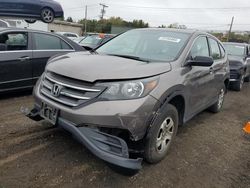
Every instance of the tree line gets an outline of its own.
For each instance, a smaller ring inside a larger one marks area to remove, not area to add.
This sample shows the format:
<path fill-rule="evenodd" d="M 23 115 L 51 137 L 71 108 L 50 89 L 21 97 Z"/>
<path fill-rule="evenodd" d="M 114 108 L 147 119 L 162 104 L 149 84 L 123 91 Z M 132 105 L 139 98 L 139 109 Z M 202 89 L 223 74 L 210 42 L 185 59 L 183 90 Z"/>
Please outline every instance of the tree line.
<path fill-rule="evenodd" d="M 120 27 L 133 28 L 148 28 L 149 26 L 150 25 L 142 20 L 139 20 L 127 21 L 119 17 L 112 17 L 108 19 L 98 20 L 94 19 L 90 20 L 87 20 L 87 32 L 106 33 L 111 33 L 112 26 Z M 246 42 L 246 43 L 250 42 L 250 34 L 237 34 L 233 32 L 232 32 L 229 37 L 229 41 L 234 42 Z M 172 23 L 174 24 L 166 25 L 162 25 L 158 27 L 160 28 L 171 28 L 186 29 L 188 28 L 184 25 L 180 25 L 177 23 Z M 229 34 L 224 34 L 221 32 L 211 32 L 211 34 L 215 36 L 219 39 L 224 42 L 227 41 L 228 35 Z M 77 22 L 82 25 L 83 25 L 83 31 L 85 31 L 85 19 L 82 19 Z M 69 17 L 64 21 L 70 22 L 74 22 L 72 18 L 73 17 Z"/>
<path fill-rule="evenodd" d="M 110 33 L 112 28 L 112 26 L 122 27 L 133 28 L 148 28 L 149 26 L 150 25 L 142 20 L 140 20 L 126 21 L 119 17 L 112 17 L 108 19 L 98 20 L 93 19 L 91 20 L 87 20 L 87 32 L 107 33 Z M 85 29 L 85 21 L 86 20 L 82 19 L 78 21 L 78 23 L 83 25 L 83 32 Z"/>
<path fill-rule="evenodd" d="M 229 42 L 233 42 L 248 43 L 250 42 L 250 32 L 248 35 L 247 33 L 243 34 L 238 34 L 234 32 L 233 31 L 230 35 L 229 40 Z M 212 36 L 213 35 L 223 42 L 226 42 L 228 38 L 228 33 L 226 34 L 224 34 L 220 32 L 211 32 Z"/>

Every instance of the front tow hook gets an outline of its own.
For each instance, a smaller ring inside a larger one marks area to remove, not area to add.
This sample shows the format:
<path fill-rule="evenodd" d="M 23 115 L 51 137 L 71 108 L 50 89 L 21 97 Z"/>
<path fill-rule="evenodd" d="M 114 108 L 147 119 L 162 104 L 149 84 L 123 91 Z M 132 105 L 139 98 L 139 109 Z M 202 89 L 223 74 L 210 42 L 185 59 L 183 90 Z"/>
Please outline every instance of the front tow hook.
<path fill-rule="evenodd" d="M 35 121 L 40 121 L 44 119 L 40 116 L 40 110 L 35 107 L 31 110 L 28 109 L 30 108 L 24 107 L 22 106 L 20 110 L 21 112 L 22 113 L 27 117 Z"/>

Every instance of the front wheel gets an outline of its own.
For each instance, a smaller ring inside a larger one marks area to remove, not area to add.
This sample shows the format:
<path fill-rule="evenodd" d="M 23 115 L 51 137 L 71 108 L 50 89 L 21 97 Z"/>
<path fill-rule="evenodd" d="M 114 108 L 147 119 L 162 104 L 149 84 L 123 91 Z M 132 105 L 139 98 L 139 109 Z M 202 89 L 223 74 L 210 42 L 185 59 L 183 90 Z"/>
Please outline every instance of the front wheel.
<path fill-rule="evenodd" d="M 52 23 L 54 20 L 54 13 L 51 9 L 47 8 L 44 8 L 41 13 L 41 18 L 43 22 L 48 23 Z"/>
<path fill-rule="evenodd" d="M 217 97 L 217 102 L 209 108 L 209 112 L 210 111 L 214 113 L 217 113 L 221 111 L 224 101 L 226 92 L 226 88 L 224 85 L 220 90 L 220 91 Z"/>
<path fill-rule="evenodd" d="M 145 160 L 150 163 L 156 163 L 162 160 L 167 154 L 169 150 L 175 136 L 177 132 L 178 126 L 178 113 L 176 109 L 173 105 L 169 104 L 167 104 L 167 105 L 163 107 L 150 128 L 146 138 L 146 143 L 145 147 L 144 156 Z"/>
<path fill-rule="evenodd" d="M 232 83 L 232 84 L 231 88 L 236 91 L 241 91 L 243 86 L 244 80 L 245 79 L 244 75 L 241 75 L 238 81 Z"/>
<path fill-rule="evenodd" d="M 250 75 L 247 77 L 245 77 L 245 82 L 250 82 Z"/>

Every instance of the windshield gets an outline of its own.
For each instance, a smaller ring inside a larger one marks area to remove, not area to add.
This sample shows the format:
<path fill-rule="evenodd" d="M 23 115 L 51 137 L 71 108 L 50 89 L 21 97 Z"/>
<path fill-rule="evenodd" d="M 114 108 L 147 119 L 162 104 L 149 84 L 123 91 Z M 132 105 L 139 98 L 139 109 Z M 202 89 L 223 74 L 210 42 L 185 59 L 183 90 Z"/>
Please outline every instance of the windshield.
<path fill-rule="evenodd" d="M 174 31 L 154 30 L 131 30 L 113 39 L 107 43 L 103 45 L 97 49 L 97 53 L 104 54 L 121 56 L 125 56 L 136 57 L 142 59 L 146 59 L 150 61 L 172 61 L 177 58 L 180 51 L 185 44 L 189 36 L 189 34 Z"/>
<path fill-rule="evenodd" d="M 245 47 L 240 45 L 234 44 L 224 44 L 224 46 L 226 50 L 229 55 L 242 56 L 244 56 L 245 52 Z"/>
<path fill-rule="evenodd" d="M 72 40 L 78 43 L 86 37 L 79 37 L 77 38 L 73 38 Z"/>
<path fill-rule="evenodd" d="M 100 35 L 91 35 L 93 36 L 88 36 L 79 43 L 82 44 L 89 44 L 98 45 L 99 43 L 99 42 L 103 39 L 98 36 Z"/>

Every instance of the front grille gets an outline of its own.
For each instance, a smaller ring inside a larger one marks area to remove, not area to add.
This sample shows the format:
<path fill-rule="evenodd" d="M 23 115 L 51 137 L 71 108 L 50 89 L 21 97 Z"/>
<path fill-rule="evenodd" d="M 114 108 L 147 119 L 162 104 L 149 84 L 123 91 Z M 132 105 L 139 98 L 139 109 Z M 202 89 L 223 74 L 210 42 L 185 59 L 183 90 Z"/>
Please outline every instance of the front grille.
<path fill-rule="evenodd" d="M 92 85 L 92 84 L 74 79 L 62 76 L 51 72 L 47 72 L 44 76 L 42 80 L 40 91 L 41 94 L 47 98 L 61 104 L 71 107 L 76 107 L 89 101 L 97 97 L 104 91 L 105 87 L 97 87 Z"/>
<path fill-rule="evenodd" d="M 239 74 L 238 71 L 234 70 L 230 70 L 230 79 L 238 79 L 239 78 Z"/>

